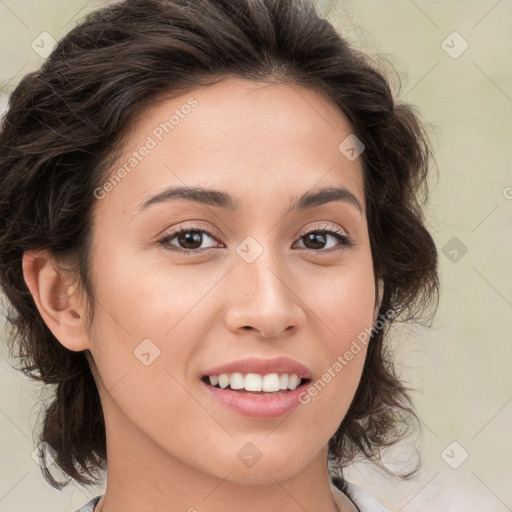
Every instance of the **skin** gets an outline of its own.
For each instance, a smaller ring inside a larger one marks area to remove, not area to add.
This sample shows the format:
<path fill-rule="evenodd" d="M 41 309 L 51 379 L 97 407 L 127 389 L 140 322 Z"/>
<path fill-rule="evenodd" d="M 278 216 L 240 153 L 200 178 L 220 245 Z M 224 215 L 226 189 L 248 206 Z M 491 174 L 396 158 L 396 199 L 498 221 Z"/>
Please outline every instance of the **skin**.
<path fill-rule="evenodd" d="M 154 129 L 192 96 L 199 102 L 125 178 L 95 204 L 92 267 L 96 313 L 93 333 L 86 331 L 83 301 L 74 282 L 59 270 L 51 254 L 44 250 L 26 252 L 23 262 L 25 280 L 48 327 L 65 347 L 74 351 L 90 350 L 97 366 L 99 387 L 106 424 L 108 459 L 107 489 L 96 511 L 150 511 L 251 512 L 356 511 L 350 500 L 330 483 L 327 467 L 327 444 L 345 416 L 359 383 L 367 349 L 363 349 L 308 403 L 277 419 L 247 418 L 214 401 L 200 388 L 199 380 L 209 368 L 244 357 L 288 356 L 308 366 L 316 382 L 365 328 L 371 328 L 377 317 L 372 259 L 366 219 L 361 158 L 350 162 L 337 147 L 353 131 L 336 106 L 319 93 L 296 85 L 264 84 L 229 78 L 217 84 L 195 90 L 174 99 L 161 99 L 142 111 L 134 124 L 118 167 L 145 142 Z M 159 203 L 137 213 L 138 204 L 170 185 L 198 185 L 228 192 L 240 199 L 238 213 L 182 200 Z M 363 215 L 350 203 L 332 202 L 308 210 L 286 213 L 288 204 L 303 193 L 327 186 L 346 186 L 363 206 Z M 190 225 L 212 232 L 194 245 L 175 239 L 167 244 L 179 250 L 194 247 L 198 255 L 183 255 L 158 244 L 158 236 L 182 226 L 190 229 Z M 339 228 L 355 243 L 346 249 L 330 234 L 322 246 L 309 243 L 303 235 L 318 229 Z M 148 337 L 160 349 L 160 355 L 146 367 L 133 352 Z M 235 249 L 250 235 L 264 251 L 249 265 Z M 251 468 L 241 463 L 236 453 L 250 441 L 263 455 Z"/>

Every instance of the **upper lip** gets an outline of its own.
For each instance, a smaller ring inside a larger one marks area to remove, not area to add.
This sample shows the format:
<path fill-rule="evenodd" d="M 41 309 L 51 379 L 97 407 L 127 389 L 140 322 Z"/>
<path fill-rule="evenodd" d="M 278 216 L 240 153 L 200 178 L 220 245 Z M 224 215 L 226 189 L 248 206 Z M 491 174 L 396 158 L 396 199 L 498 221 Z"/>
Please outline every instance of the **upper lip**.
<path fill-rule="evenodd" d="M 229 374 L 237 372 L 244 373 L 256 373 L 262 375 L 274 373 L 279 373 L 296 374 L 303 379 L 311 379 L 311 372 L 308 367 L 294 360 L 287 357 L 279 357 L 270 359 L 254 358 L 246 358 L 233 361 L 224 364 L 207 370 L 206 376 L 225 374 Z"/>

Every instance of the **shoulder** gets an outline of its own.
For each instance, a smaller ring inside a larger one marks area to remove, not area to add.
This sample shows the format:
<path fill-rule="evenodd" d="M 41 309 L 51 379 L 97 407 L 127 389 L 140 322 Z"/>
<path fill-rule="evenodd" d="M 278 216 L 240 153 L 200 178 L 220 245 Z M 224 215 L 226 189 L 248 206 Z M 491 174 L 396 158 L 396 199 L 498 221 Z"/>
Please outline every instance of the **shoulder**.
<path fill-rule="evenodd" d="M 93 512 L 96 505 L 99 501 L 101 499 L 102 495 L 98 495 L 85 504 L 80 508 L 75 511 L 76 512 Z"/>
<path fill-rule="evenodd" d="M 334 477 L 332 480 L 335 485 L 352 500 L 360 512 L 389 512 L 388 509 L 371 494 L 361 487 L 344 479 Z"/>

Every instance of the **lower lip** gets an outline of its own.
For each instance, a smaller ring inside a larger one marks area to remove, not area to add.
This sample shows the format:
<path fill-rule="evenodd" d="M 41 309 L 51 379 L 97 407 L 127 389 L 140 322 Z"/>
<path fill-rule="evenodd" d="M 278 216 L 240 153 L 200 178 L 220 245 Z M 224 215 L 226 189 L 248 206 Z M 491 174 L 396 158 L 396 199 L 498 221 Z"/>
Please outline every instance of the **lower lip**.
<path fill-rule="evenodd" d="M 207 393 L 224 405 L 241 414 L 249 417 L 265 419 L 276 418 L 286 414 L 290 412 L 300 404 L 299 397 L 302 393 L 306 391 L 308 383 L 293 390 L 273 395 L 259 395 L 235 391 L 227 388 L 223 389 L 214 387 L 201 380 L 200 383 Z"/>

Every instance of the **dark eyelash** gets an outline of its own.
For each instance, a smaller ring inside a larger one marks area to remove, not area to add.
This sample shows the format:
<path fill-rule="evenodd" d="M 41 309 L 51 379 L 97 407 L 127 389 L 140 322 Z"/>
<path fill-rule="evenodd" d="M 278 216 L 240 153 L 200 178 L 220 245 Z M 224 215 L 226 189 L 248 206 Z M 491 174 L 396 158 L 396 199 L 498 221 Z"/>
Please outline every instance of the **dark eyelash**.
<path fill-rule="evenodd" d="M 195 231 L 206 234 L 210 238 L 215 239 L 216 235 L 203 228 L 196 226 L 188 226 L 184 228 L 182 227 L 170 233 L 165 233 L 158 240 L 158 244 L 168 250 L 175 251 L 181 254 L 208 254 L 215 250 L 215 248 L 211 248 L 204 250 L 199 249 L 193 250 L 188 250 L 175 247 L 167 244 L 179 234 Z M 338 249 L 331 249 L 326 251 L 322 250 L 304 249 L 308 252 L 317 254 L 334 252 L 352 247 L 355 243 L 348 236 L 336 228 L 329 227 L 321 228 L 316 228 L 303 234 L 299 239 L 299 240 L 311 233 L 326 233 L 332 235 L 341 243 L 342 247 Z"/>
<path fill-rule="evenodd" d="M 158 240 L 158 244 L 164 247 L 165 249 L 177 252 L 181 254 L 206 254 L 212 252 L 213 247 L 209 250 L 202 250 L 198 249 L 194 250 L 188 250 L 174 247 L 166 244 L 180 234 L 194 231 L 204 233 L 211 238 L 215 239 L 215 235 L 207 230 L 204 229 L 197 226 L 187 226 L 185 227 L 180 227 L 179 229 L 169 233 L 164 233 L 164 235 Z"/>

